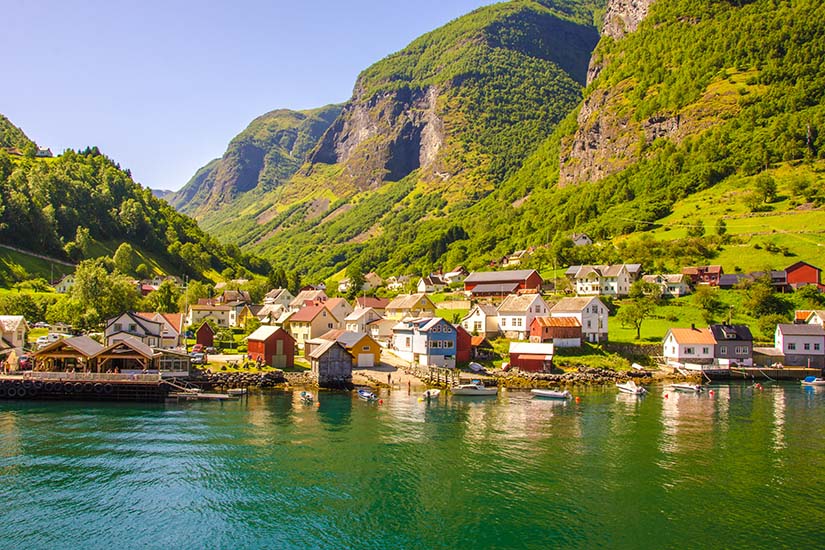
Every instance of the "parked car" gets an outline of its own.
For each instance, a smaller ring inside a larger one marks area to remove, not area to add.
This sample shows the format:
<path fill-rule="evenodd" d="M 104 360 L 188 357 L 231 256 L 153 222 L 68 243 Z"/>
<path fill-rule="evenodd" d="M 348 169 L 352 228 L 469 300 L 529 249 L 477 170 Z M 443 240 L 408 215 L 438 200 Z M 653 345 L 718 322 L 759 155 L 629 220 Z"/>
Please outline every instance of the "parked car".
<path fill-rule="evenodd" d="M 218 353 L 218 351 L 215 347 L 209 346 L 211 347 L 206 347 L 204 351 L 208 354 L 214 354 Z"/>
<path fill-rule="evenodd" d="M 190 353 L 191 363 L 200 365 L 207 363 L 206 354 L 199 352 Z"/>
<path fill-rule="evenodd" d="M 36 340 L 36 344 L 38 348 L 46 346 L 61 339 L 64 335 L 56 333 L 50 333 L 50 334 L 39 337 Z"/>
<path fill-rule="evenodd" d="M 203 347 L 205 347 L 201 344 L 195 344 L 192 349 L 192 352 L 195 353 L 202 353 L 203 351 Z"/>
<path fill-rule="evenodd" d="M 33 364 L 31 357 L 28 355 L 21 355 L 18 359 L 18 370 L 32 370 Z"/>
<path fill-rule="evenodd" d="M 40 321 L 42 322 L 38 322 L 33 325 L 34 328 L 49 328 L 50 326 L 48 323 L 44 322 Z"/>

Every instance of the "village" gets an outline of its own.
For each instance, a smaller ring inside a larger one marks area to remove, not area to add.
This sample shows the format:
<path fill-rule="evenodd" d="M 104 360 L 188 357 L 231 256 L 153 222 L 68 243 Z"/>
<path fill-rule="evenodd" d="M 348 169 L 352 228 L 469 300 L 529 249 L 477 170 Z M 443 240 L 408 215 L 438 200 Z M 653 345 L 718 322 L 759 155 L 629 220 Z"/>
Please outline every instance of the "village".
<path fill-rule="evenodd" d="M 346 388 L 365 383 L 391 383 L 414 374 L 425 381 L 456 382 L 466 375 L 560 372 L 556 357 L 587 347 L 592 350 L 610 347 L 609 324 L 617 322 L 615 301 L 643 291 L 666 300 L 685 296 L 698 289 L 724 290 L 746 281 L 765 277 L 765 273 L 726 275 L 720 265 L 690 267 L 677 274 L 645 274 L 640 264 L 568 266 L 563 280 L 545 281 L 535 269 L 469 272 L 461 266 L 419 278 L 395 277 L 385 281 L 372 272 L 366 275 L 359 294 L 351 302 L 342 296 L 351 291 L 351 280 L 343 279 L 329 295 L 325 285 L 308 285 L 294 295 L 285 288 L 273 288 L 256 304 L 248 291 L 232 288 L 243 281 L 217 284 L 213 298 L 202 298 L 175 314 L 127 311 L 107 320 L 100 333 L 72 335 L 70 327 L 53 327 L 30 343 L 30 325 L 23 316 L 2 316 L 4 369 L 7 374 L 27 373 L 29 377 L 88 377 L 88 381 L 70 383 L 85 396 L 107 393 L 106 379 L 187 381 L 202 375 L 242 370 L 310 373 L 307 380 L 321 388 Z M 730 322 L 668 329 L 657 350 L 631 369 L 705 378 L 763 375 L 796 378 L 820 374 L 825 366 L 825 310 L 796 310 L 793 322 L 776 324 L 772 346 L 758 344 L 749 326 Z M 820 268 L 799 261 L 784 270 L 769 272 L 771 286 L 778 292 L 791 292 L 807 286 L 822 291 Z M 162 279 L 136 282 L 144 294 L 154 291 Z M 68 275 L 55 285 L 57 292 L 69 292 L 73 276 Z M 239 335 L 237 341 L 218 340 L 227 330 Z M 517 268 L 523 251 L 505 260 Z M 380 298 L 375 289 L 395 295 Z M 27 395 L 40 388 L 30 384 Z"/>

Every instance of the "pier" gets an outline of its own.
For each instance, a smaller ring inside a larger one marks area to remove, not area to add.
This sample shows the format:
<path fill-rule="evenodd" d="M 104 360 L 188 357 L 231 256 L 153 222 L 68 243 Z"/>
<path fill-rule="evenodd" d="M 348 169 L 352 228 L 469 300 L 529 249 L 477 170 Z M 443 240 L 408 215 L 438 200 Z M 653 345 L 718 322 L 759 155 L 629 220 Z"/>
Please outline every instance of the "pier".
<path fill-rule="evenodd" d="M 753 367 L 733 367 L 735 368 L 713 369 L 705 369 L 700 372 L 712 381 L 725 380 L 769 380 L 800 381 L 809 376 L 822 376 L 822 370 L 817 368 L 789 367 L 776 368 L 774 367 L 767 368 Z M 688 371 L 694 373 L 700 374 L 695 371 Z"/>
<path fill-rule="evenodd" d="M 160 374 L 130 374 L 51 372 L 33 372 L 20 375 L 0 375 L 0 399 L 70 400 L 93 401 L 160 402 L 165 400 L 173 386 L 163 381 Z"/>

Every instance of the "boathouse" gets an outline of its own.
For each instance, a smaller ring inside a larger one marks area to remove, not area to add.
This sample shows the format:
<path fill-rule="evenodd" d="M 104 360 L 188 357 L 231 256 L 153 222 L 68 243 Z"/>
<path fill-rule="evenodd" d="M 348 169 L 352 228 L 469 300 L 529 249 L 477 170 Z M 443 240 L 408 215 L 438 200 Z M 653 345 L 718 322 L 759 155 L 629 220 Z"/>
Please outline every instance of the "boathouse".
<path fill-rule="evenodd" d="M 204 347 L 210 347 L 214 346 L 215 331 L 208 322 L 204 321 L 197 330 L 196 333 L 196 343 L 200 344 Z"/>
<path fill-rule="evenodd" d="M 320 387 L 338 388 L 352 386 L 352 357 L 342 345 L 335 341 L 328 341 L 313 350 L 310 355 L 311 371 Z"/>
<path fill-rule="evenodd" d="M 554 345 L 550 343 L 511 342 L 509 349 L 509 359 L 511 367 L 530 372 L 544 372 L 551 371 L 554 354 Z"/>

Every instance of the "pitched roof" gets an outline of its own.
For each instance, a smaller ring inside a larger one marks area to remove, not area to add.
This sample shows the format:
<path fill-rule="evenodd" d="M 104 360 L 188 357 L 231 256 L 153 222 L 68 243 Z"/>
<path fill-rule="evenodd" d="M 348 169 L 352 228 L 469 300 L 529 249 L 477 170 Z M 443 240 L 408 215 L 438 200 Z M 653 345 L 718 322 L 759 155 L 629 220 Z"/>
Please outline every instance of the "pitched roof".
<path fill-rule="evenodd" d="M 487 346 L 485 347 L 493 347 L 484 335 L 477 336 L 471 336 L 471 347 L 478 347 L 484 345 L 486 342 Z"/>
<path fill-rule="evenodd" d="M 579 327 L 582 325 L 577 318 L 573 317 L 537 317 L 533 319 L 539 326 L 548 327 Z"/>
<path fill-rule="evenodd" d="M 714 345 L 717 343 L 710 329 L 704 328 L 671 328 L 667 333 L 672 334 L 677 343 L 682 344 L 707 344 Z"/>
<path fill-rule="evenodd" d="M 246 338 L 247 340 L 264 341 L 268 339 L 280 331 L 284 335 L 292 339 L 291 335 L 279 327 L 268 325 L 262 325 L 248 336 Z"/>
<path fill-rule="evenodd" d="M 500 283 L 478 284 L 472 290 L 472 294 L 510 294 L 515 292 L 519 286 L 519 282 L 513 282 L 511 283 Z"/>
<path fill-rule="evenodd" d="M 358 307 L 345 318 L 345 321 L 356 321 L 366 316 L 371 312 L 380 317 L 380 315 L 371 307 L 362 308 L 364 307 Z"/>
<path fill-rule="evenodd" d="M 784 335 L 797 336 L 825 336 L 825 329 L 821 325 L 811 324 L 777 324 L 777 330 Z"/>
<path fill-rule="evenodd" d="M 277 300 L 284 296 L 289 296 L 291 300 L 291 294 L 287 289 L 281 288 L 277 288 L 271 290 L 265 294 L 265 298 L 271 300 Z"/>
<path fill-rule="evenodd" d="M 351 307 L 349 303 L 346 299 L 342 298 L 330 298 L 324 303 L 330 311 L 336 307 L 340 305 L 345 305 Z"/>
<path fill-rule="evenodd" d="M 742 341 L 753 341 L 753 336 L 748 326 L 739 324 L 735 325 L 715 324 L 709 327 L 715 339 L 718 343 L 722 343 L 725 341 L 737 340 Z"/>
<path fill-rule="evenodd" d="M 153 357 L 157 354 L 151 347 L 136 339 L 131 337 L 120 339 L 115 341 L 107 347 L 100 350 L 94 354 L 95 357 L 113 352 L 116 348 L 125 346 L 145 357 L 149 358 Z"/>
<path fill-rule="evenodd" d="M 336 341 L 329 340 L 322 344 L 318 347 L 313 350 L 310 354 L 310 359 L 318 359 L 324 355 L 327 351 L 336 346 L 343 348 L 340 344 Z"/>
<path fill-rule="evenodd" d="M 339 342 L 347 348 L 351 348 L 358 344 L 362 340 L 366 337 L 371 339 L 367 334 L 359 332 L 349 331 L 338 329 L 333 329 L 318 338 L 318 340 L 330 341 L 330 340 Z"/>
<path fill-rule="evenodd" d="M 399 295 L 388 304 L 385 309 L 390 310 L 398 310 L 413 309 L 418 306 L 419 301 L 424 300 L 432 304 L 429 298 L 424 293 L 415 293 L 417 294 L 405 295 Z"/>
<path fill-rule="evenodd" d="M 293 307 L 298 307 L 303 306 L 307 302 L 323 301 L 327 299 L 327 297 L 324 291 L 319 289 L 312 290 L 303 290 L 288 304 Z"/>
<path fill-rule="evenodd" d="M 509 346 L 509 354 L 525 354 L 548 355 L 552 356 L 554 353 L 554 345 L 550 343 L 514 342 L 511 342 Z"/>
<path fill-rule="evenodd" d="M 86 335 L 76 337 L 60 339 L 35 352 L 35 356 L 42 356 L 54 350 L 67 346 L 72 348 L 79 352 L 86 357 L 90 357 L 102 350 L 104 346 Z"/>
<path fill-rule="evenodd" d="M 807 266 L 812 268 L 818 271 L 821 271 L 821 269 L 809 263 L 802 261 L 798 261 L 785 269 L 786 273 L 788 271 L 792 271 L 802 267 Z"/>
<path fill-rule="evenodd" d="M 581 312 L 595 300 L 601 303 L 602 302 L 595 297 L 567 297 L 569 298 L 564 298 L 550 308 L 551 313 L 570 312 Z"/>
<path fill-rule="evenodd" d="M 219 305 L 201 304 L 189 305 L 191 310 L 200 311 L 229 311 L 230 307 L 226 305 Z"/>
<path fill-rule="evenodd" d="M 794 318 L 798 322 L 806 322 L 811 315 L 814 311 L 812 310 L 796 310 Z"/>
<path fill-rule="evenodd" d="M 0 315 L 0 325 L 2 325 L 4 332 L 10 332 L 14 331 L 18 329 L 20 322 L 25 323 L 25 318 L 21 315 Z"/>
<path fill-rule="evenodd" d="M 143 317 L 140 313 L 129 311 L 127 311 L 108 320 L 106 324 L 106 329 L 113 325 L 116 321 L 125 315 L 134 321 L 138 325 L 140 325 L 147 334 L 161 336 L 162 334 L 162 323 L 151 319 Z"/>
<path fill-rule="evenodd" d="M 537 271 L 534 270 L 509 270 L 505 271 L 477 272 L 470 273 L 465 280 L 465 283 L 497 283 L 520 282 L 525 280 Z"/>
<path fill-rule="evenodd" d="M 356 300 L 357 305 L 363 308 L 385 309 L 388 304 L 390 303 L 390 299 L 386 298 L 370 297 L 357 297 Z"/>
<path fill-rule="evenodd" d="M 312 322 L 322 311 L 326 310 L 333 319 L 338 320 L 324 304 L 319 304 L 317 305 L 307 306 L 296 312 L 289 318 L 289 322 Z"/>
<path fill-rule="evenodd" d="M 526 312 L 530 309 L 537 297 L 541 299 L 539 295 L 535 294 L 525 294 L 519 295 L 511 294 L 506 297 L 498 308 L 498 312 Z"/>

